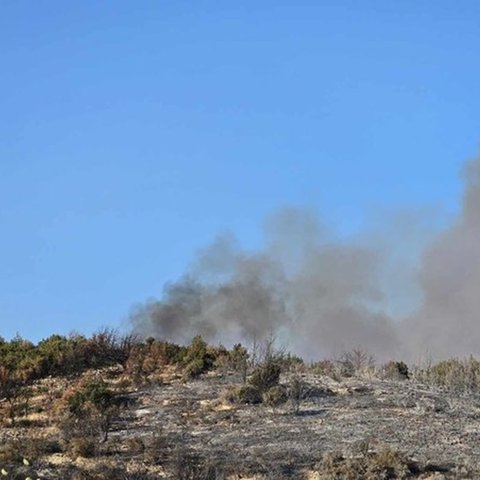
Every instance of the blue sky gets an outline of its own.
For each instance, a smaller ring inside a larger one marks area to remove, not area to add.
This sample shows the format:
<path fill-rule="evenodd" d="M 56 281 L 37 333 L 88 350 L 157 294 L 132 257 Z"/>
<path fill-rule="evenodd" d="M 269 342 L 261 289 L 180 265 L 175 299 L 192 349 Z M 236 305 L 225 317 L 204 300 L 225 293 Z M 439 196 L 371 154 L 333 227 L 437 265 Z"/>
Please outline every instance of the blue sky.
<path fill-rule="evenodd" d="M 318 209 L 327 222 L 346 232 L 360 228 L 369 211 L 440 205 L 451 213 L 458 207 L 461 188 L 458 174 L 464 161 L 477 155 L 480 136 L 480 61 L 480 3 L 476 1 L 344 1 L 180 2 L 150 1 L 128 2 L 3 0 L 0 9 L 0 335 L 10 337 L 17 332 L 34 340 L 55 332 L 90 332 L 101 325 L 119 325 L 133 304 L 161 293 L 164 282 L 179 277 L 197 250 L 212 240 L 219 231 L 232 230 L 247 247 L 259 245 L 261 219 L 279 207 L 291 205 Z"/>

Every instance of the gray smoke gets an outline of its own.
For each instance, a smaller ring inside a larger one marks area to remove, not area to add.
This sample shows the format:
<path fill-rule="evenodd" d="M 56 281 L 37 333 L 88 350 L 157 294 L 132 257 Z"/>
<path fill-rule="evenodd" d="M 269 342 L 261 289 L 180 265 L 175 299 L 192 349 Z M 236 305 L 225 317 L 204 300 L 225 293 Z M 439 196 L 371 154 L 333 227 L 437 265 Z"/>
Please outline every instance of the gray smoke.
<path fill-rule="evenodd" d="M 480 158 L 466 165 L 464 176 L 466 185 L 461 212 L 451 227 L 442 233 L 424 253 L 420 277 L 421 288 L 424 296 L 423 304 L 417 313 L 410 319 L 406 321 L 404 340 L 412 355 L 428 354 L 436 358 L 443 358 L 449 356 L 480 353 Z"/>
<path fill-rule="evenodd" d="M 246 255 L 242 253 L 231 235 L 222 235 L 209 247 L 201 251 L 188 273 L 176 283 L 166 285 L 163 297 L 160 301 L 151 301 L 135 309 L 131 317 L 135 330 L 144 335 L 160 336 L 178 342 L 186 342 L 199 333 L 210 341 L 221 340 L 229 343 L 241 340 L 251 341 L 265 337 L 277 331 L 280 326 L 288 323 L 285 308 L 285 300 L 282 289 L 285 282 L 282 273 L 268 256 L 260 254 Z"/>
<path fill-rule="evenodd" d="M 252 342 L 274 334 L 292 350 L 307 358 L 316 358 L 339 353 L 354 348 L 366 349 L 381 359 L 400 357 L 410 359 L 428 353 L 434 357 L 480 353 L 480 160 L 469 163 L 465 170 L 466 186 L 461 213 L 451 226 L 438 234 L 421 255 L 402 243 L 414 240 L 415 227 L 409 228 L 408 233 L 382 245 L 371 240 L 374 236 L 363 234 L 353 239 L 342 238 L 327 229 L 313 212 L 294 208 L 283 209 L 266 219 L 264 227 L 265 247 L 254 253 L 243 251 L 232 234 L 222 234 L 208 247 L 200 251 L 183 278 L 166 286 L 162 298 L 136 307 L 131 316 L 134 329 L 143 336 L 151 335 L 185 343 L 198 333 L 211 342 Z M 417 308 L 407 318 L 395 311 L 394 304 L 409 303 Z"/>

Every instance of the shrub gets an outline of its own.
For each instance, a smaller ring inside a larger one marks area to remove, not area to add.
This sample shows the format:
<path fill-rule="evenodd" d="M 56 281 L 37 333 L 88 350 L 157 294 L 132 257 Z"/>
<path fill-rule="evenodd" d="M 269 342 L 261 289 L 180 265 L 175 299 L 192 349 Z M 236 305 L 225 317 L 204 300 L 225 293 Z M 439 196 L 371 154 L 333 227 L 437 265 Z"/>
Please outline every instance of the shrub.
<path fill-rule="evenodd" d="M 351 480 L 404 479 L 411 477 L 414 469 L 412 463 L 407 461 L 404 455 L 397 451 L 388 448 L 377 452 L 365 453 L 359 457 L 349 458 L 337 453 L 333 453 L 325 456 L 323 460 L 317 468 L 320 480 L 330 480 L 334 479 Z"/>
<path fill-rule="evenodd" d="M 144 459 L 146 463 L 153 464 L 155 465 L 164 463 L 169 457 L 171 449 L 171 446 L 166 436 L 162 435 L 161 432 L 156 432 L 150 439 L 145 442 Z"/>
<path fill-rule="evenodd" d="M 143 439 L 139 437 L 130 437 L 125 440 L 125 442 L 126 446 L 129 452 L 130 453 L 136 455 L 134 454 L 139 454 L 144 452 L 145 450 L 145 443 Z"/>
<path fill-rule="evenodd" d="M 263 393 L 262 397 L 263 403 L 273 408 L 275 408 L 283 404 L 287 401 L 288 397 L 286 388 L 280 385 L 277 385 L 272 387 Z"/>
<path fill-rule="evenodd" d="M 216 462 L 203 458 L 193 452 L 183 449 L 178 449 L 175 453 L 172 468 L 172 478 L 176 480 L 222 480 L 226 478 L 224 471 Z"/>
<path fill-rule="evenodd" d="M 102 442 L 107 440 L 112 421 L 114 417 L 118 412 L 119 406 L 115 400 L 113 392 L 109 389 L 106 383 L 102 381 L 89 381 L 72 395 L 68 399 L 68 409 L 70 416 L 63 424 L 64 430 L 83 430 L 88 429 L 88 434 L 93 435 L 96 429 L 102 435 Z"/>
<path fill-rule="evenodd" d="M 9 342 L 0 343 L 0 364 L 13 373 L 22 370 L 22 368 L 34 358 L 36 352 L 34 344 L 18 336 L 17 336 Z"/>
<path fill-rule="evenodd" d="M 192 360 L 188 363 L 186 365 L 184 369 L 184 379 L 189 379 L 198 377 L 198 376 L 206 371 L 205 366 L 205 364 L 203 360 L 199 358 Z"/>
<path fill-rule="evenodd" d="M 266 391 L 272 387 L 278 384 L 280 376 L 281 370 L 280 366 L 276 362 L 272 361 L 268 361 L 256 367 L 248 381 L 250 385 L 258 389 L 262 393 Z"/>
<path fill-rule="evenodd" d="M 339 364 L 341 368 L 341 373 L 343 376 L 350 377 L 356 374 L 365 372 L 373 369 L 375 365 L 375 361 L 373 357 L 366 351 L 358 348 L 343 354 L 339 361 Z"/>
<path fill-rule="evenodd" d="M 47 454 L 58 453 L 62 451 L 60 444 L 55 438 L 28 438 L 20 440 L 14 440 L 4 443 L 0 452 L 0 463 L 17 463 L 21 460 L 26 459 L 37 459 Z"/>
<path fill-rule="evenodd" d="M 89 339 L 83 336 L 74 334 L 67 337 L 59 335 L 54 335 L 42 340 L 36 345 L 18 336 L 8 342 L 4 340 L 0 341 L 0 364 L 17 376 L 21 381 L 26 382 L 52 375 L 64 375 L 81 372 L 89 368 L 97 368 L 112 365 L 119 363 L 124 365 L 133 346 L 138 343 L 133 335 L 120 336 L 113 329 L 103 329 L 95 334 Z"/>
<path fill-rule="evenodd" d="M 18 442 L 13 441 L 9 441 L 4 443 L 0 447 L 0 461 L 1 465 L 13 464 L 17 463 L 22 460 L 22 456 L 20 452 Z"/>
<path fill-rule="evenodd" d="M 381 368 L 381 374 L 382 378 L 394 380 L 405 380 L 409 379 L 409 373 L 408 366 L 404 362 L 400 361 L 390 361 Z"/>
<path fill-rule="evenodd" d="M 113 394 L 104 381 L 90 381 L 78 391 L 71 396 L 68 401 L 70 413 L 71 413 L 77 416 L 82 416 L 82 409 L 89 403 L 93 406 L 100 412 L 104 412 L 114 405 Z"/>
<path fill-rule="evenodd" d="M 283 371 L 297 371 L 303 367 L 304 367 L 304 360 L 300 357 L 296 355 L 290 353 L 286 353 L 279 361 L 280 366 Z"/>
<path fill-rule="evenodd" d="M 2 464 L 1 473 L 2 477 L 8 478 L 14 480 L 28 480 L 34 478 L 38 479 L 38 475 L 33 468 L 30 463 L 29 459 L 22 459 L 8 465 L 6 464 Z"/>
<path fill-rule="evenodd" d="M 247 384 L 236 389 L 231 397 L 234 399 L 234 402 L 246 404 L 258 404 L 262 402 L 262 391 L 257 387 L 253 385 Z"/>
<path fill-rule="evenodd" d="M 209 352 L 208 347 L 206 343 L 201 336 L 196 336 L 188 347 L 186 354 L 183 360 L 184 366 L 184 378 L 194 378 L 203 373 L 213 368 L 215 359 L 211 352 Z"/>
<path fill-rule="evenodd" d="M 219 350 L 216 355 L 215 367 L 221 370 L 240 374 L 244 384 L 246 382 L 248 367 L 248 363 L 249 355 L 247 349 L 240 344 L 235 344 L 231 351 L 224 349 Z"/>
<path fill-rule="evenodd" d="M 67 449 L 68 454 L 74 459 L 81 457 L 86 458 L 90 458 L 95 456 L 97 452 L 97 442 L 95 438 L 89 437 L 74 437 L 68 442 Z"/>
<path fill-rule="evenodd" d="M 274 402 L 273 396 L 280 395 L 279 381 L 281 370 L 280 365 L 269 355 L 264 362 L 256 367 L 245 385 L 230 391 L 227 395 L 231 401 L 238 403 L 253 404 L 261 403 L 265 399 Z M 279 389 L 268 394 L 266 393 L 274 387 L 279 387 Z"/>
<path fill-rule="evenodd" d="M 302 402 L 308 397 L 310 389 L 308 384 L 299 376 L 295 375 L 291 380 L 288 389 L 288 398 L 292 406 L 293 413 L 298 415 Z"/>
<path fill-rule="evenodd" d="M 321 360 L 321 361 L 310 364 L 310 371 L 315 374 L 329 377 L 338 382 L 341 378 L 340 369 L 336 362 L 329 360 Z"/>
<path fill-rule="evenodd" d="M 416 380 L 429 384 L 442 387 L 453 392 L 462 393 L 467 393 L 478 392 L 480 388 L 480 361 L 472 357 L 465 359 L 460 359 L 454 358 L 442 361 L 431 367 L 423 369 L 418 369 L 414 372 Z"/>
<path fill-rule="evenodd" d="M 16 418 L 20 412 L 22 400 L 26 393 L 22 387 L 22 383 L 16 374 L 4 367 L 0 365 L 0 399 L 5 399 L 7 404 L 7 414 L 13 427 L 15 424 Z"/>

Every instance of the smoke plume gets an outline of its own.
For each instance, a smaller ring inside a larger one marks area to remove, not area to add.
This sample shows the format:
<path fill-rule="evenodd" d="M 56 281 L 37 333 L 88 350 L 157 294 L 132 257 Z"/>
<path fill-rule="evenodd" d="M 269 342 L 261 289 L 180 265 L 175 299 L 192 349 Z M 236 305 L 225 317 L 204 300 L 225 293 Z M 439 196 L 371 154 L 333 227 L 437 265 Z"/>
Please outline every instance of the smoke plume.
<path fill-rule="evenodd" d="M 131 316 L 133 327 L 140 334 L 160 337 L 179 342 L 187 342 L 198 333 L 211 342 L 252 342 L 274 334 L 292 350 L 307 358 L 318 358 L 356 348 L 364 348 L 381 359 L 397 357 L 412 359 L 427 353 L 435 358 L 480 353 L 480 159 L 468 164 L 465 169 L 465 191 L 460 214 L 449 227 L 438 233 L 421 254 L 402 245 L 410 236 L 397 236 L 396 241 L 387 246 L 365 240 L 369 235 L 360 235 L 355 239 L 345 239 L 328 230 L 313 212 L 292 208 L 283 209 L 266 219 L 264 226 L 264 247 L 258 252 L 244 252 L 232 234 L 220 234 L 210 246 L 200 251 L 183 277 L 176 282 L 166 285 L 162 298 L 136 307 Z M 416 309 L 407 315 L 396 313 L 395 305 L 407 293 Z M 403 283 L 388 278 L 397 274 L 391 265 L 409 266 L 407 274 L 397 276 L 408 280 Z M 396 290 L 389 289 L 387 285 L 396 285 Z M 395 257 L 402 250 L 404 257 Z"/>
<path fill-rule="evenodd" d="M 413 317 L 405 322 L 404 342 L 412 354 L 417 355 L 422 352 L 427 352 L 434 357 L 441 357 L 480 353 L 480 159 L 467 164 L 464 170 L 464 176 L 466 184 L 461 212 L 451 227 L 439 235 L 424 253 L 420 274 L 420 282 L 424 300 L 420 309 Z"/>

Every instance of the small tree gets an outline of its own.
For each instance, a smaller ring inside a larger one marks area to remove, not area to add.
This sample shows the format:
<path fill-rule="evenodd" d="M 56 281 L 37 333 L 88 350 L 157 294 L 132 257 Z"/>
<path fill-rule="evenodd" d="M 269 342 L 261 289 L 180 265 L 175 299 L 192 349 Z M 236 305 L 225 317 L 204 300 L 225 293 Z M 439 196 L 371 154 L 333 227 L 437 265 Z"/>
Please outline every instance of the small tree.
<path fill-rule="evenodd" d="M 358 373 L 373 369 L 375 365 L 375 358 L 366 351 L 360 348 L 356 348 L 352 350 L 343 354 L 339 361 L 342 370 L 342 374 L 346 376 L 352 376 Z"/>
<path fill-rule="evenodd" d="M 288 397 L 292 406 L 293 413 L 297 415 L 299 413 L 302 402 L 308 397 L 310 389 L 307 383 L 299 376 L 295 375 L 292 379 L 288 389 Z"/>
<path fill-rule="evenodd" d="M 22 385 L 18 377 L 5 367 L 0 366 L 0 399 L 5 399 L 8 405 L 7 414 L 10 419 L 12 427 L 14 426 L 19 409 L 22 391 Z"/>
<path fill-rule="evenodd" d="M 70 414 L 79 420 L 88 421 L 92 421 L 97 424 L 102 435 L 102 442 L 107 441 L 112 422 L 115 415 L 118 414 L 118 407 L 114 399 L 114 395 L 108 388 L 107 384 L 102 381 L 92 381 L 86 385 L 83 389 L 75 393 L 68 401 Z"/>
<path fill-rule="evenodd" d="M 213 368 L 214 364 L 214 357 L 209 353 L 207 344 L 201 336 L 195 336 L 188 347 L 183 362 L 185 366 L 184 374 L 185 378 L 193 378 Z"/>
<path fill-rule="evenodd" d="M 248 363 L 249 355 L 247 349 L 240 344 L 235 344 L 230 353 L 230 360 L 234 371 L 239 372 L 241 375 L 243 383 L 246 383 L 248 368 Z"/>

